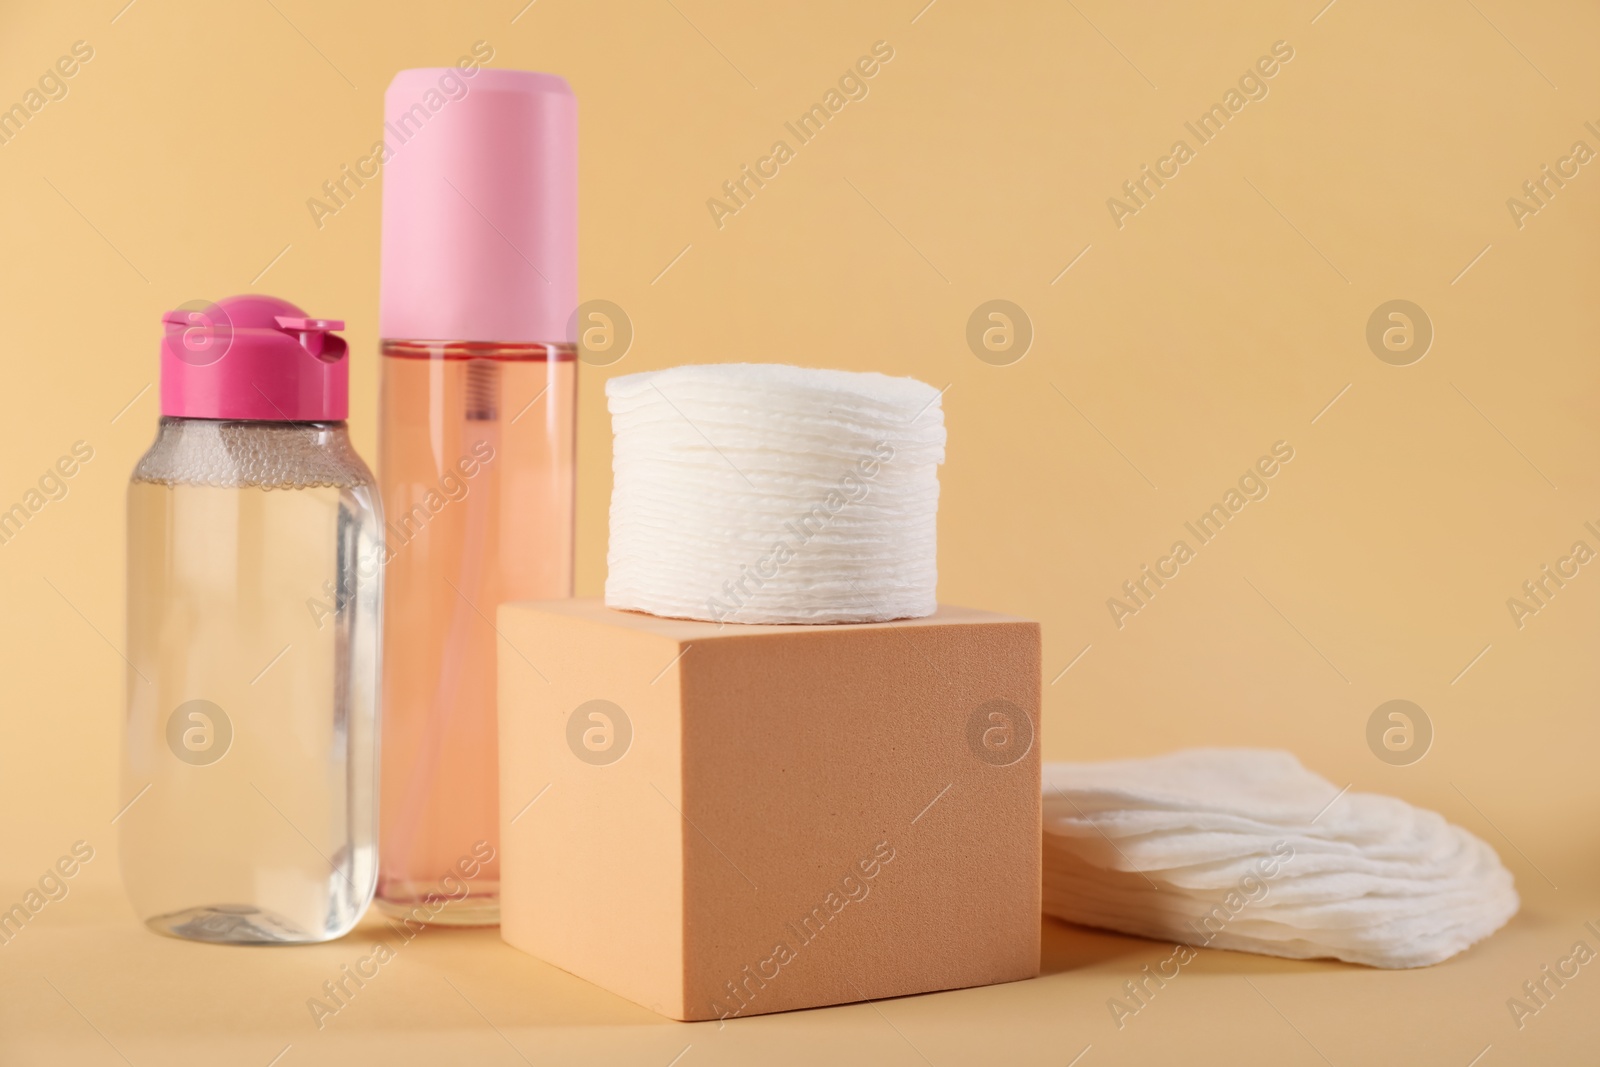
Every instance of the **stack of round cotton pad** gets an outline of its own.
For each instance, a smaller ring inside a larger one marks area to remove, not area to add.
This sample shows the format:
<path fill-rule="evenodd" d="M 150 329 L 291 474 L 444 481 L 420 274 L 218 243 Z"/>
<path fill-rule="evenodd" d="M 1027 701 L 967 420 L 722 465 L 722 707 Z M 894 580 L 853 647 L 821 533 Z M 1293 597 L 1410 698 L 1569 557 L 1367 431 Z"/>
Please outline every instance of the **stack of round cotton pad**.
<path fill-rule="evenodd" d="M 743 623 L 816 623 L 880 621 L 929 615 L 935 610 L 937 466 L 943 460 L 945 436 L 939 390 L 914 379 L 776 365 L 734 364 L 679 367 L 611 379 L 606 388 L 615 437 L 606 605 L 672 617 Z"/>
<path fill-rule="evenodd" d="M 1432 812 L 1380 795 L 1345 792 L 1305 769 L 1287 752 L 1240 749 L 1193 749 L 1150 759 L 1088 764 L 1044 765 L 1044 911 L 1062 919 L 1200 947 L 1211 946 L 1293 958 L 1331 957 L 1386 968 L 1423 966 L 1444 960 L 1494 932 L 1515 914 L 1519 903 L 1510 874 L 1488 844 Z"/>

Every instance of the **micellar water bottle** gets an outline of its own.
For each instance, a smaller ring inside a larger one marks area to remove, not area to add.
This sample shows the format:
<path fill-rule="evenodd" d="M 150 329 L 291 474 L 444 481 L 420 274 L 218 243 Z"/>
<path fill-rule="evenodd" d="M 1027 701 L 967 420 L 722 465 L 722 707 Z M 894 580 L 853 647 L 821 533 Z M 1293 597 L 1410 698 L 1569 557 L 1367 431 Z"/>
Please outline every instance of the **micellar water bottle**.
<path fill-rule="evenodd" d="M 341 322 L 311 319 L 286 301 L 262 296 L 239 296 L 168 312 L 161 356 L 161 418 L 156 440 L 132 473 L 128 504 L 128 698 L 119 828 L 122 881 L 142 921 L 159 932 L 202 941 L 248 943 L 325 941 L 347 933 L 365 912 L 375 888 L 382 560 L 382 518 L 373 478 L 347 436 L 348 355 Z"/>

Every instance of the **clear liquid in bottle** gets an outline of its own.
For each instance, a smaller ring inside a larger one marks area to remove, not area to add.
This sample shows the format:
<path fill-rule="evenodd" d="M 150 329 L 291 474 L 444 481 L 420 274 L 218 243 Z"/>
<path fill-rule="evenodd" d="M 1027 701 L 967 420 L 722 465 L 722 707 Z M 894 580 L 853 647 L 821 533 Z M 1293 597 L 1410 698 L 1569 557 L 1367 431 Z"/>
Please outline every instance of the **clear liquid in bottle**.
<path fill-rule="evenodd" d="M 125 810 L 117 817 L 124 888 L 142 919 L 159 932 L 206 942 L 323 942 L 352 929 L 371 900 L 376 878 L 377 715 L 381 598 L 381 519 L 371 475 L 350 447 L 342 423 L 257 422 L 163 418 L 158 441 L 137 467 L 128 491 L 128 707 L 122 776 Z"/>

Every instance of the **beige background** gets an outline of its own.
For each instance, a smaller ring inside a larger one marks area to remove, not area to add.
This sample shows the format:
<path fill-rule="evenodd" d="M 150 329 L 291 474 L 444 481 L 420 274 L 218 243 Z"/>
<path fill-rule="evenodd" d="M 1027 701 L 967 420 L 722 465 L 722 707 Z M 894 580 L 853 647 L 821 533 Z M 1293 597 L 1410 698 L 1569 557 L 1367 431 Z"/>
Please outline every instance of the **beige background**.
<path fill-rule="evenodd" d="M 1571 1062 L 1592 1054 L 1600 981 L 1586 972 L 1519 1033 L 1503 1002 L 1600 918 L 1595 644 L 1600 578 L 1591 563 L 1519 630 L 1505 601 L 1600 522 L 1595 344 L 1600 165 L 1591 163 L 1519 229 L 1505 201 L 1600 126 L 1599 14 L 1581 3 L 1235 3 L 1211 5 L 1076 3 L 717 4 L 709 0 L 370 5 L 261 0 L 212 9 L 150 0 L 49 4 L 0 3 L 0 105 L 10 105 L 80 39 L 95 55 L 0 153 L 0 286 L 12 353 L 1 401 L 0 507 L 10 507 L 80 439 L 95 458 L 1 549 L 0 902 L 9 903 L 76 839 L 93 842 L 98 858 L 0 958 L 0 1046 L 11 1060 L 105 1062 L 179 1061 L 163 1036 L 188 1031 L 192 1061 L 331 1062 L 369 1035 L 424 1057 L 509 1062 L 604 1049 L 633 1063 L 789 1058 L 949 1063 L 1002 1051 L 1012 1062 L 1144 1062 L 1159 1056 L 1237 1062 L 1444 1062 Z M 258 289 L 350 321 L 355 439 L 373 457 L 379 188 L 369 186 L 318 230 L 305 202 L 377 138 L 383 88 L 396 68 L 450 63 L 483 39 L 496 65 L 562 72 L 581 100 L 582 294 L 622 305 L 638 333 L 626 359 L 581 373 L 578 591 L 601 589 L 609 473 L 604 377 L 688 361 L 771 360 L 914 375 L 943 388 L 951 438 L 941 513 L 941 599 L 1041 619 L 1046 642 L 1045 757 L 1093 759 L 1203 744 L 1286 746 L 1329 779 L 1435 807 L 1493 842 L 1516 875 L 1527 907 L 1505 934 L 1447 966 L 1403 975 L 1207 952 L 1191 980 L 1118 1034 L 1103 1001 L 1162 946 L 1046 925 L 1048 976 L 1036 983 L 666 1033 L 667 1024 L 477 934 L 436 933 L 323 1034 L 309 1029 L 302 1001 L 353 952 L 350 944 L 259 956 L 162 942 L 136 929 L 116 890 L 113 829 L 121 690 L 123 485 L 153 431 L 158 314 L 184 301 Z M 1119 630 L 1105 604 L 1279 439 L 1296 457 L 1147 607 Z M 895 55 L 837 118 L 719 231 L 704 203 L 881 39 Z M 1120 230 L 1105 203 L 1281 39 L 1295 58 Z M 1421 763 L 1392 768 L 1368 751 L 1364 727 L 1377 704 L 1397 697 L 1420 704 L 1437 734 Z M 1364 340 L 1368 316 L 1391 298 L 1420 304 L 1436 331 L 1426 358 L 1402 368 L 1379 361 Z M 1025 308 L 1037 337 L 1019 363 L 991 367 L 967 349 L 967 317 L 995 297 Z"/>

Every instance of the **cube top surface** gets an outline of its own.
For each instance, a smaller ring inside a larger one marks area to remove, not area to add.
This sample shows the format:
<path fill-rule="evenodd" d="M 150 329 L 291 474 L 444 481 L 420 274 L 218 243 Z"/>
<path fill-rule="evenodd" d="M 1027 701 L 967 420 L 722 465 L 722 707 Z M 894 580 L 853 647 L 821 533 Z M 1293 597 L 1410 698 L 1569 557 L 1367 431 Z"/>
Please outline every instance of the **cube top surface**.
<path fill-rule="evenodd" d="M 1006 622 L 1032 623 L 1026 619 L 971 608 L 941 604 L 933 615 L 887 622 L 807 624 L 721 624 L 699 620 L 668 618 L 639 612 L 607 608 L 600 597 L 560 600 L 515 602 L 504 605 L 502 610 L 523 610 L 551 614 L 579 621 L 611 626 L 679 641 L 698 641 L 774 635 L 811 636 L 832 632 L 910 627 Z"/>

